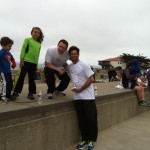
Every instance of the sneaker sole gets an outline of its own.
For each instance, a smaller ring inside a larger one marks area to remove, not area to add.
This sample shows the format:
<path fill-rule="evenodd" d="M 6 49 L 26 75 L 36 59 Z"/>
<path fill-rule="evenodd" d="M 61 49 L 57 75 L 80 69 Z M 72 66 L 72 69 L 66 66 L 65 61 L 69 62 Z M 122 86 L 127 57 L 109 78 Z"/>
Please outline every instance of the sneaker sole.
<path fill-rule="evenodd" d="M 54 95 L 61 96 L 66 96 L 66 94 L 64 93 L 62 94 L 56 94 Z"/>
<path fill-rule="evenodd" d="M 46 99 L 53 99 L 53 97 L 49 97 Z"/>
<path fill-rule="evenodd" d="M 150 107 L 150 105 L 139 105 L 145 107 Z"/>
<path fill-rule="evenodd" d="M 35 100 L 35 98 L 26 97 L 30 100 Z"/>
<path fill-rule="evenodd" d="M 79 150 L 85 149 L 84 148 L 88 145 L 85 145 L 81 148 L 76 148 Z"/>
<path fill-rule="evenodd" d="M 85 148 L 87 146 L 82 147 L 84 148 L 78 148 L 76 149 L 81 150 Z"/>

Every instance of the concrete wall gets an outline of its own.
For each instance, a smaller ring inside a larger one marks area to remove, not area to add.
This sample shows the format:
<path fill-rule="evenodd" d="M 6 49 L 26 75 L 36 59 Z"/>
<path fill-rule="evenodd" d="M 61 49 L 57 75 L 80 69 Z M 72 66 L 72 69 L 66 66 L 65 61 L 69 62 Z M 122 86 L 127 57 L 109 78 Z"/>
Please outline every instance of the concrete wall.
<path fill-rule="evenodd" d="M 80 135 L 75 111 L 73 105 L 73 101 L 69 101 L 65 102 L 47 105 L 35 106 L 34 105 L 31 107 L 4 111 L 0 113 L 0 150 L 61 150 L 65 150 L 72 146 L 80 140 Z M 149 108 L 138 106 L 136 97 L 133 91 L 126 91 L 121 93 L 102 96 L 97 97 L 96 100 L 98 115 L 99 132 L 132 117 L 138 114 L 148 110 Z M 150 97 L 150 93 L 147 89 L 145 92 L 146 98 Z"/>

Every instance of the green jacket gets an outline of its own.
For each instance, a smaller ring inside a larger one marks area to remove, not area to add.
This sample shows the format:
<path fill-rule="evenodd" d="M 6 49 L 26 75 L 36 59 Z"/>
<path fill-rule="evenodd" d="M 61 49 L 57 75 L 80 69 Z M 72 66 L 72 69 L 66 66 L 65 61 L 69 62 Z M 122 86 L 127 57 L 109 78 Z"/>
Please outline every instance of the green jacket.
<path fill-rule="evenodd" d="M 36 64 L 38 64 L 39 54 L 40 54 L 41 44 L 32 38 L 26 38 L 24 41 L 23 45 L 21 50 L 20 59 L 25 61 L 28 62 Z"/>

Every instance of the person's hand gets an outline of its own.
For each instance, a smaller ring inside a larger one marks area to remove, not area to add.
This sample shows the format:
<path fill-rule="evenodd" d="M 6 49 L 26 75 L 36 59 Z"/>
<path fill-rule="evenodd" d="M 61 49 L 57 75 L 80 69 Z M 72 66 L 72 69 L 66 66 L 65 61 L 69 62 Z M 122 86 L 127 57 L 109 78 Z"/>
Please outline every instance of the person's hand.
<path fill-rule="evenodd" d="M 11 65 L 11 66 L 13 70 L 16 66 L 16 63 L 14 63 Z"/>
<path fill-rule="evenodd" d="M 80 88 L 74 88 L 70 91 L 77 93 L 79 93 L 83 90 Z"/>
<path fill-rule="evenodd" d="M 14 59 L 12 61 L 12 65 L 11 66 L 13 70 L 16 66 L 16 63 Z"/>
<path fill-rule="evenodd" d="M 65 70 L 61 69 L 60 68 L 59 73 L 61 75 L 65 73 Z"/>
<path fill-rule="evenodd" d="M 20 69 L 23 65 L 24 67 L 24 61 L 22 60 L 20 60 Z"/>

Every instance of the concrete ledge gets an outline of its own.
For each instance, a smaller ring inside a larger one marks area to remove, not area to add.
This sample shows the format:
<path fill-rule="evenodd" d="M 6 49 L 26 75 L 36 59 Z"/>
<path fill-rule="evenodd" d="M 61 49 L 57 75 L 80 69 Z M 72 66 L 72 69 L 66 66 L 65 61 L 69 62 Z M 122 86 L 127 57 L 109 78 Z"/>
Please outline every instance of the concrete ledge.
<path fill-rule="evenodd" d="M 80 140 L 80 135 L 76 115 L 73 104 L 73 101 L 71 97 L 66 98 L 59 98 L 62 99 L 58 102 L 47 102 L 47 99 L 42 105 L 38 105 L 37 102 L 23 104 L 17 103 L 11 103 L 4 107 L 0 111 L 0 150 L 58 150 L 62 149 L 63 150 L 69 149 L 69 148 Z M 121 122 L 145 111 L 149 110 L 149 108 L 138 106 L 136 97 L 133 91 L 125 90 L 116 93 L 107 95 L 103 95 L 96 97 L 96 102 L 98 114 L 98 118 L 99 132 Z M 146 88 L 145 93 L 146 100 L 150 96 L 150 92 Z"/>
<path fill-rule="evenodd" d="M 138 105 L 138 103 L 137 98 L 133 92 L 134 91 L 127 91 L 120 93 L 107 95 L 105 96 L 98 97 L 96 102 L 98 111 L 98 122 L 100 131 L 101 131 L 110 127 L 132 117 L 150 109 L 149 107 L 143 107 Z M 147 100 L 148 98 L 149 96 L 150 98 L 150 92 L 147 90 L 145 90 L 145 95 Z"/>

